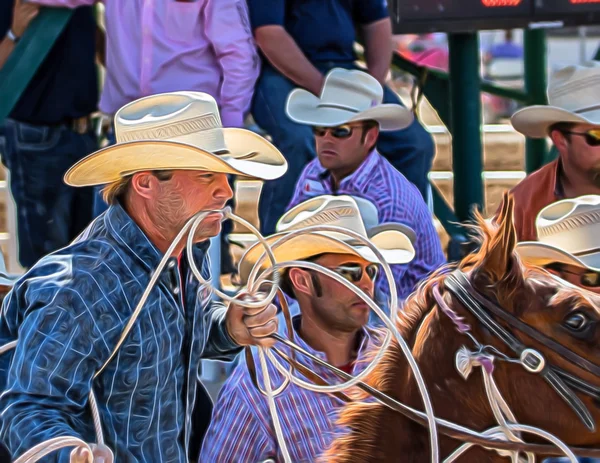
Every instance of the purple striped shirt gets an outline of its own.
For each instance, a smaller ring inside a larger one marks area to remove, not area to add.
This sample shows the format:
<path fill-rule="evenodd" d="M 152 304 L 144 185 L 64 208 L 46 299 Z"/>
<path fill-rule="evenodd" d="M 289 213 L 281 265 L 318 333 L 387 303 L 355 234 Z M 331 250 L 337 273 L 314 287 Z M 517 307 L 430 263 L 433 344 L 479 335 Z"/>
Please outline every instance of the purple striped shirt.
<path fill-rule="evenodd" d="M 253 385 L 246 366 L 246 361 L 242 360 L 225 383 L 214 408 L 211 423 L 204 440 L 199 462 L 237 463 L 259 463 L 271 458 L 277 461 L 283 461 L 272 424 L 267 399 Z M 328 446 L 334 438 L 336 414 L 343 402 L 332 395 L 308 391 L 291 383 L 275 400 L 278 415 L 288 450 L 293 462 L 313 462 Z M 353 371 L 354 376 L 367 366 L 367 362 L 361 362 L 361 354 L 367 351 L 367 346 L 380 344 L 381 339 L 377 331 L 365 328 L 361 333 L 362 337 L 357 361 Z M 298 355 L 297 360 L 331 384 L 339 383 L 338 379 L 327 370 L 304 356 Z M 282 383 L 283 376 L 266 360 L 274 389 Z M 297 334 L 294 341 L 303 348 L 322 359 L 326 360 L 326 355 L 311 348 Z M 264 388 L 258 354 L 254 353 L 259 384 Z M 289 350 L 285 346 L 277 345 L 279 349 L 289 354 Z"/>
<path fill-rule="evenodd" d="M 355 172 L 341 181 L 339 189 L 334 191 L 330 175 L 319 163 L 318 159 L 311 161 L 305 168 L 297 183 L 294 195 L 287 209 L 289 209 L 312 197 L 327 194 L 359 196 L 370 201 L 377 207 L 380 224 L 392 222 L 402 223 L 412 228 L 416 234 L 416 240 L 414 244 L 416 255 L 411 263 L 391 266 L 397 287 L 399 300 L 403 301 L 411 294 L 417 285 L 431 273 L 446 262 L 431 214 L 417 188 L 377 152 L 373 151 Z M 382 304 L 387 304 L 389 300 L 389 288 L 382 271 L 377 281 L 377 297 Z"/>

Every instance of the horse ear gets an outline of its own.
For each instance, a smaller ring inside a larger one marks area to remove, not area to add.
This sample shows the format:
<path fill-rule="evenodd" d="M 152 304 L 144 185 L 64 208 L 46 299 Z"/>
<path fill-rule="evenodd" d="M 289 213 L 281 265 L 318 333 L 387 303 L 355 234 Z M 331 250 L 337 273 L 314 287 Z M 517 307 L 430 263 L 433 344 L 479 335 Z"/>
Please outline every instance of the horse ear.
<path fill-rule="evenodd" d="M 514 225 L 514 197 L 506 192 L 503 195 L 502 203 L 498 213 L 494 221 L 496 225 L 496 230 L 492 231 L 489 237 L 484 244 L 484 255 L 478 269 L 487 274 L 495 281 L 500 281 L 510 273 L 514 262 L 513 257 L 513 252 L 517 243 L 517 237 Z"/>

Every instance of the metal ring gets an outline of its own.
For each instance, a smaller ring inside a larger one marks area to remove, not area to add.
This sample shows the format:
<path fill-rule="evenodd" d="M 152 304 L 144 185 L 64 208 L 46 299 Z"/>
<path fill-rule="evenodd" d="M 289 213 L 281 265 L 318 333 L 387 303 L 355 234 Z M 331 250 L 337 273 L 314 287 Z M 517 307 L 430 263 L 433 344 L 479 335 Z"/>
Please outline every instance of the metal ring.
<path fill-rule="evenodd" d="M 520 358 L 521 363 L 526 370 L 532 373 L 540 373 L 545 367 L 545 358 L 536 350 L 528 348 L 522 351 Z M 533 367 L 526 362 L 530 356 L 536 357 L 537 361 L 537 366 Z"/>

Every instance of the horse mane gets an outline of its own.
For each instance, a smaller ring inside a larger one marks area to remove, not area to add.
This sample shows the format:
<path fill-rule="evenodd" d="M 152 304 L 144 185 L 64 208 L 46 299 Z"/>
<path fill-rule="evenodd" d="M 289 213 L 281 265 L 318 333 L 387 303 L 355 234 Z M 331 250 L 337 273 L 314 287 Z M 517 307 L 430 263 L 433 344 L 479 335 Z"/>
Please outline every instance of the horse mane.
<path fill-rule="evenodd" d="M 447 273 L 455 268 L 465 271 L 472 270 L 477 280 L 488 288 L 497 289 L 501 282 L 501 299 L 508 299 L 513 297 L 519 286 L 515 284 L 519 279 L 523 281 L 523 271 L 527 270 L 512 253 L 516 240 L 512 219 L 514 204 L 512 197 L 505 193 L 502 205 L 497 216 L 487 222 L 478 211 L 474 210 L 474 224 L 468 226 L 471 233 L 479 245 L 478 250 L 468 255 L 458 264 L 448 264 L 437 270 L 428 278 L 419 284 L 416 290 L 407 300 L 402 310 L 398 312 L 396 324 L 400 334 L 407 342 L 410 348 L 414 347 L 415 339 L 423 321 L 437 304 L 433 294 L 434 287 L 442 283 Z M 324 462 L 361 462 L 385 460 L 385 456 L 375 444 L 375 439 L 384 439 L 383 435 L 389 431 L 382 425 L 392 412 L 380 404 L 369 400 L 368 394 L 362 391 L 356 391 L 351 394 L 353 401 L 342 409 L 337 424 L 340 430 L 339 436 L 319 461 Z M 367 380 L 371 386 L 393 397 L 398 388 L 398 384 L 407 384 L 408 379 L 402 376 L 410 374 L 410 370 L 402 367 L 404 356 L 397 343 L 393 342 Z M 376 352 L 369 352 L 367 359 L 372 359 Z"/>

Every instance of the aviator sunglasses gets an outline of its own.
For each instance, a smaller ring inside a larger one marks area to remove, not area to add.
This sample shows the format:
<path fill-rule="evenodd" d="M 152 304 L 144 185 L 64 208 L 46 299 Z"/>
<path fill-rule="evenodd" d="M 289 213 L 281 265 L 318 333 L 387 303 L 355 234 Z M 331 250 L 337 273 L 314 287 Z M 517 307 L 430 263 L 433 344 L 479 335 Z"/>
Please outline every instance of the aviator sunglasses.
<path fill-rule="evenodd" d="M 357 283 L 361 280 L 365 271 L 370 280 L 374 281 L 378 274 L 378 264 L 370 264 L 366 266 L 364 270 L 359 264 L 348 264 L 329 269 L 341 276 L 347 280 L 352 283 Z"/>
<path fill-rule="evenodd" d="M 349 125 L 343 125 L 335 127 L 313 127 L 313 132 L 315 136 L 321 137 L 325 136 L 327 132 L 330 132 L 333 137 L 341 139 L 348 138 L 352 135 L 353 132 L 356 127 L 353 127 Z"/>
<path fill-rule="evenodd" d="M 562 131 L 562 133 L 567 134 L 581 136 L 585 138 L 586 143 L 590 146 L 600 146 L 600 129 L 591 129 L 585 132 Z"/>

